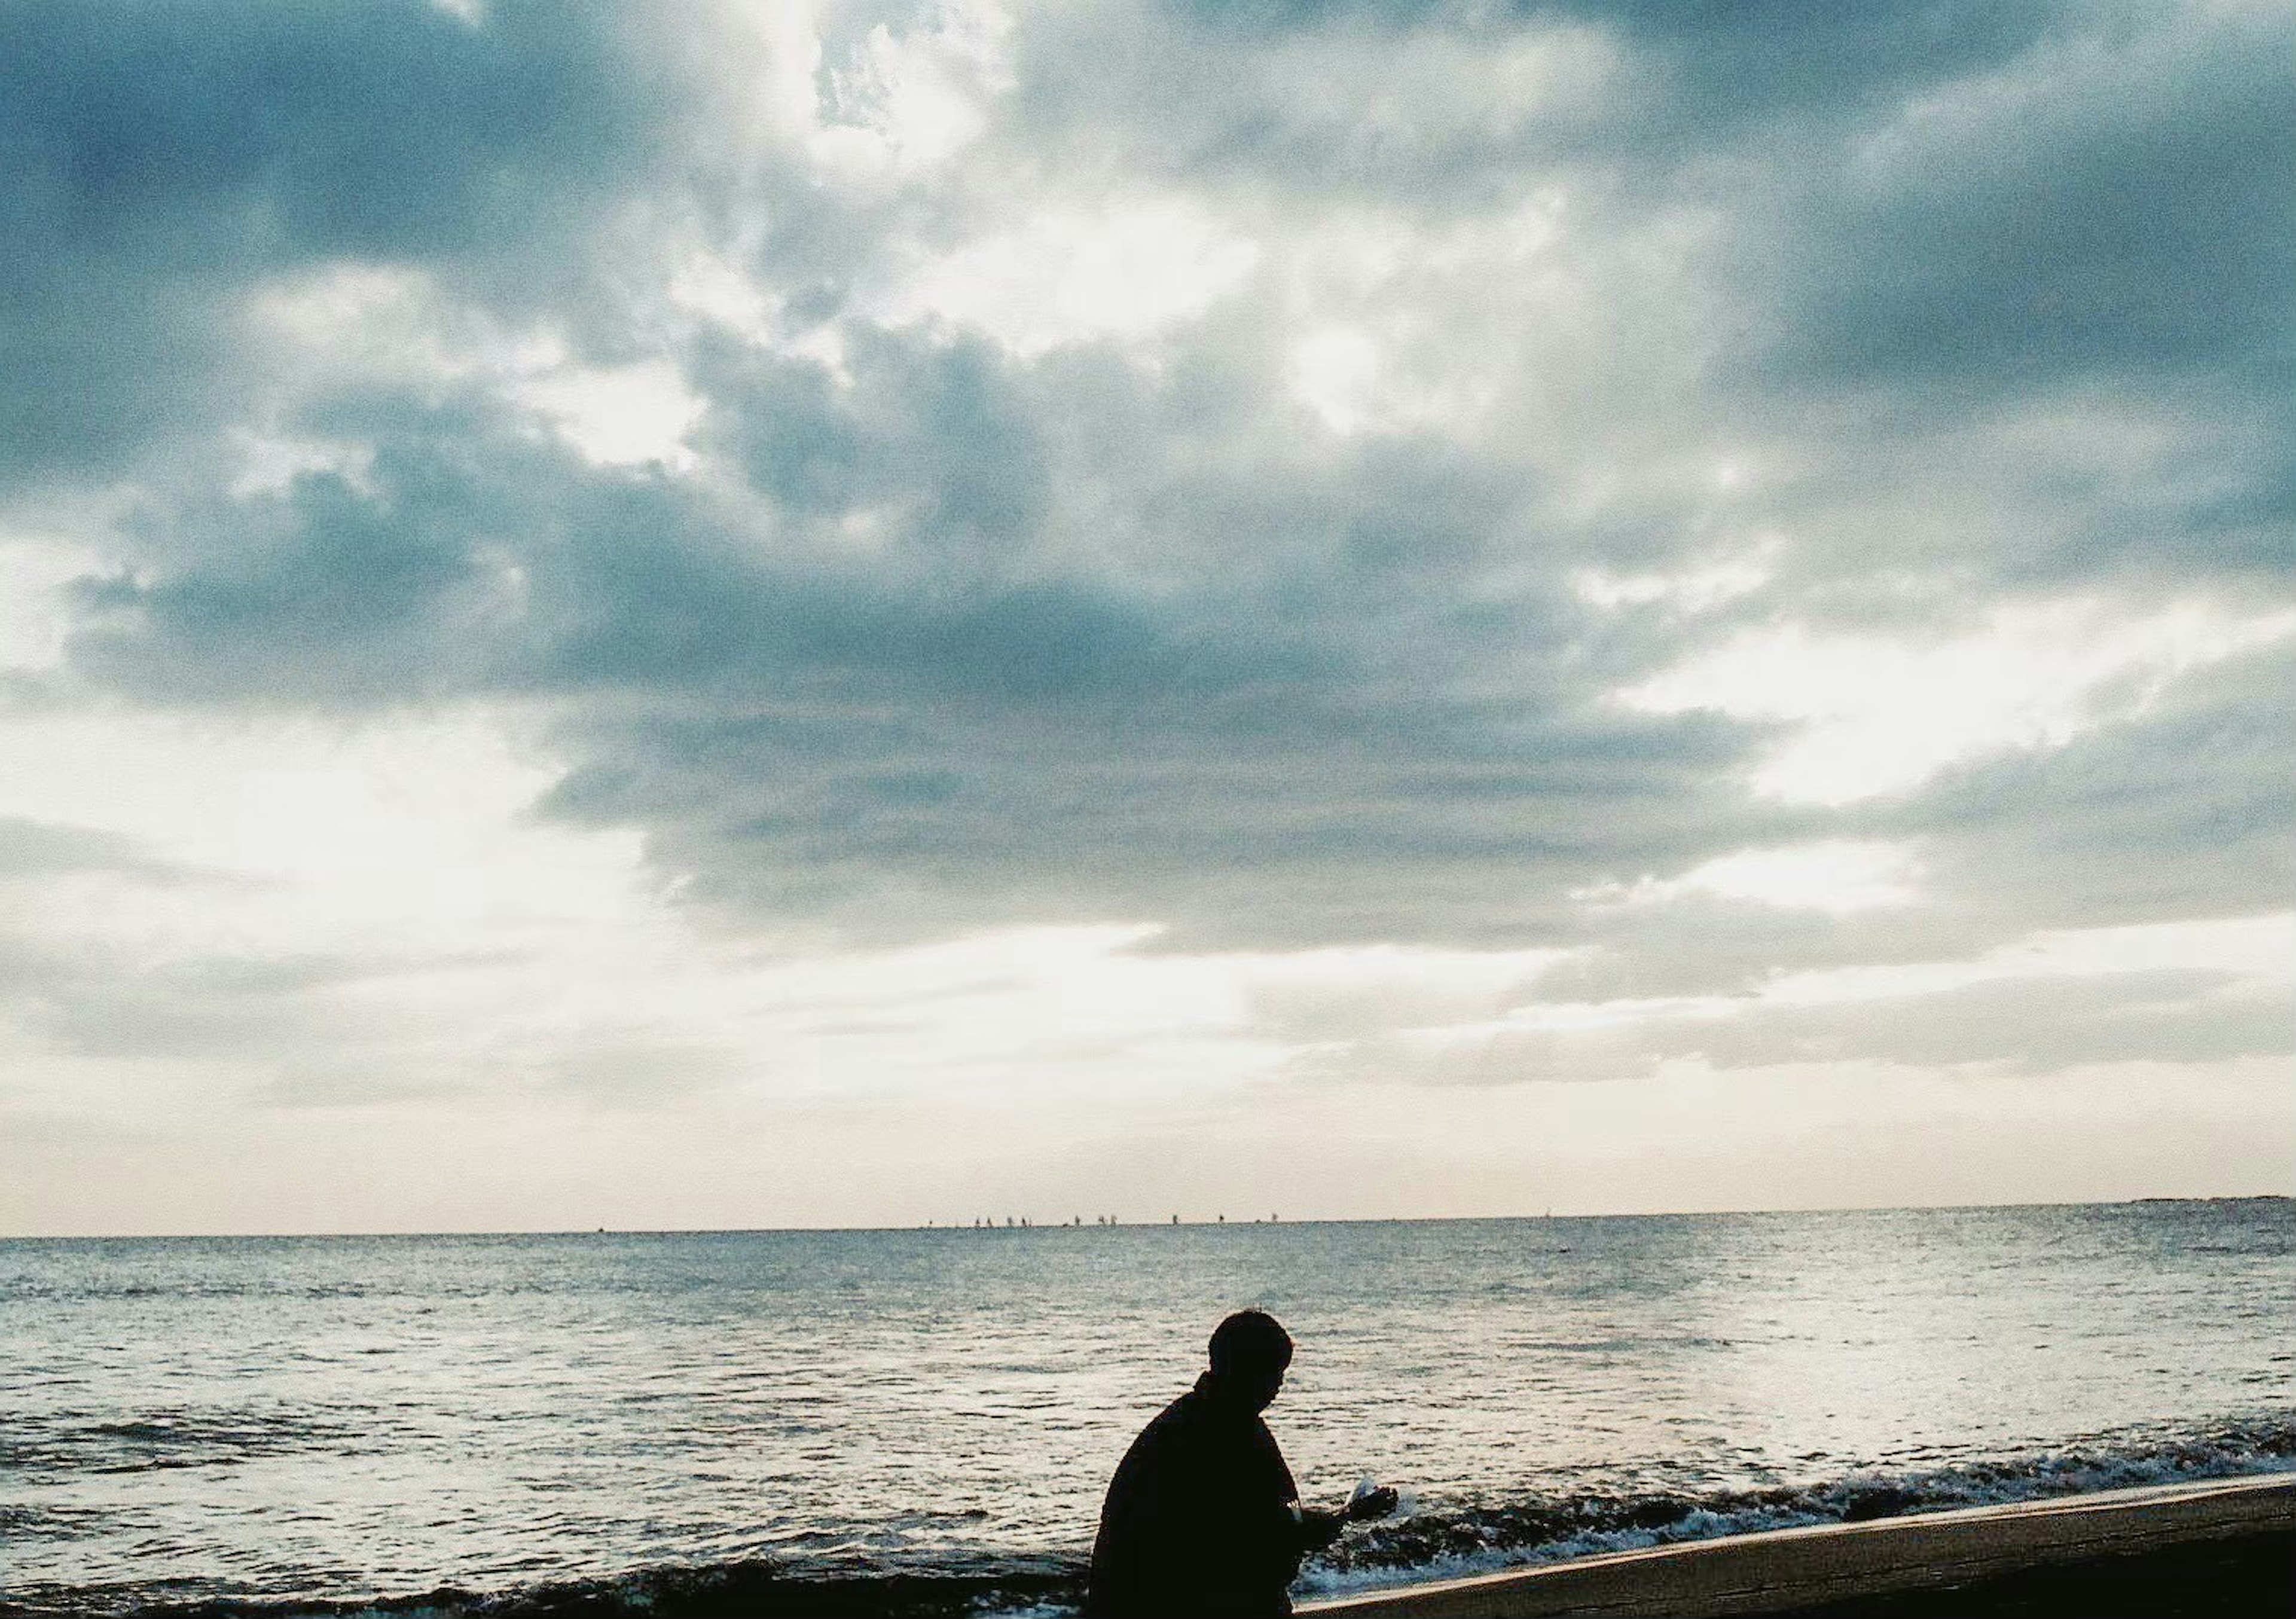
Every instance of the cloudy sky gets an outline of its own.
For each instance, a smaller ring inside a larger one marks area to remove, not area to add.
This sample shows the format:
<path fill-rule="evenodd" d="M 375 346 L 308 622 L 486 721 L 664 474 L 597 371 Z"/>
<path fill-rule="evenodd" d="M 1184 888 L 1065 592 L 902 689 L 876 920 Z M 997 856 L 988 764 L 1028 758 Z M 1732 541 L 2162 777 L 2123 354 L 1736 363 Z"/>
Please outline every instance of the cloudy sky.
<path fill-rule="evenodd" d="M 231 4 L 0 10 L 0 1232 L 527 1228 L 1604 1211 L 2296 1191 L 2291 863 L 2296 676 L 2296 9 L 2284 3 L 1405 5 L 1132 1 Z"/>

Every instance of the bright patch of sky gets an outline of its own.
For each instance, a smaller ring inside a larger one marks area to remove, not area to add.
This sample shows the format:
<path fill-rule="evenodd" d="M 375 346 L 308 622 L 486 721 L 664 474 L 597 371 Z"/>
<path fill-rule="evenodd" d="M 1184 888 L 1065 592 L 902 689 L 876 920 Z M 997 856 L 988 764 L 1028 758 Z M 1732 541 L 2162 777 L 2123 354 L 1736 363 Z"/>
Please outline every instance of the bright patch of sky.
<path fill-rule="evenodd" d="M 2296 612 L 2254 613 L 2199 601 L 2133 613 L 2079 601 L 1997 609 L 1961 635 L 1913 642 L 1873 634 L 1824 634 L 1793 625 L 1753 632 L 1618 694 L 1630 707 L 1664 715 L 1709 710 L 1740 717 L 1797 722 L 1797 730 L 1755 772 L 1757 789 L 1789 800 L 1835 805 L 1911 788 L 1946 766 L 1991 752 L 2059 747 L 2085 731 L 2141 715 L 2177 675 L 2296 634 Z"/>

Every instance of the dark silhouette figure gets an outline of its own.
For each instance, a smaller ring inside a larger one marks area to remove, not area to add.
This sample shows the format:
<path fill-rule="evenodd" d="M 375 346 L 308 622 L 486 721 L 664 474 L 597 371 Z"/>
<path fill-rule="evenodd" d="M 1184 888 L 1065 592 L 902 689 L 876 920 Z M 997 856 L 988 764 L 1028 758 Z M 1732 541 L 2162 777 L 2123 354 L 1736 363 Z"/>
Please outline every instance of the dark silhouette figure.
<path fill-rule="evenodd" d="M 1396 1507 L 1395 1491 L 1373 1490 L 1340 1512 L 1301 1507 L 1292 1475 L 1260 1413 L 1275 1400 L 1292 1355 L 1292 1341 L 1272 1316 L 1250 1309 L 1223 1320 L 1210 1341 L 1210 1370 L 1146 1427 L 1119 1463 L 1107 1493 L 1093 1556 L 1085 1614 L 1097 1619 L 1231 1618 L 1291 1614 L 1287 1590 L 1306 1555 L 1333 1542 L 1348 1522 L 1383 1516 Z"/>

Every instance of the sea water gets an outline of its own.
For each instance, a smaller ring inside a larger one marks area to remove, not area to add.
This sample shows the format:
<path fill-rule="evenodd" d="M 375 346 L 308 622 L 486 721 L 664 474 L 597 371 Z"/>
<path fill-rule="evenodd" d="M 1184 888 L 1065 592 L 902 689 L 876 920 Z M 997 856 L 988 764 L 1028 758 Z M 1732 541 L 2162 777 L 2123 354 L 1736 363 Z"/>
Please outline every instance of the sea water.
<path fill-rule="evenodd" d="M 1057 1610 L 1076 1599 L 1102 1490 L 1133 1433 L 1195 1377 L 1211 1325 L 1246 1304 L 1275 1312 L 1300 1346 L 1271 1422 L 1308 1498 L 1337 1504 L 1364 1473 L 1403 1489 L 1406 1511 L 1309 1565 L 1301 1592 L 1390 1583 L 1652 1541 L 2296 1464 L 2296 1204 L 2269 1199 L 2081 1206 L 1455 1222 L 1082 1226 L 872 1231 L 0 1241 L 0 1600 L 22 1608 L 113 1613 L 168 1602 L 290 1609 L 419 1599 L 430 1609 L 800 1612 L 831 1599 L 912 1612 Z"/>

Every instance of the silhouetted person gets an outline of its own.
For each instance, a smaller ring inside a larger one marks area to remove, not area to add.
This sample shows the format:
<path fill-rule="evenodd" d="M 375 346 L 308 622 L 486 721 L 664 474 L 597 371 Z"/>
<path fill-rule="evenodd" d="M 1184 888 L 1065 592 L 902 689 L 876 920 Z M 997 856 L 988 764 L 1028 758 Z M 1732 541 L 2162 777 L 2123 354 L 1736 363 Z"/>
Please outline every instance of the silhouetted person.
<path fill-rule="evenodd" d="M 1272 1316 L 1250 1309 L 1223 1320 L 1210 1341 L 1210 1370 L 1146 1427 L 1119 1463 L 1107 1493 L 1093 1556 L 1086 1614 L 1098 1619 L 1228 1618 L 1291 1614 L 1287 1590 L 1306 1555 L 1332 1542 L 1349 1521 L 1381 1517 L 1395 1509 L 1396 1492 L 1378 1489 L 1340 1511 L 1301 1508 L 1292 1475 L 1260 1413 L 1275 1399 L 1292 1354 L 1292 1341 Z"/>

